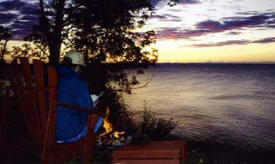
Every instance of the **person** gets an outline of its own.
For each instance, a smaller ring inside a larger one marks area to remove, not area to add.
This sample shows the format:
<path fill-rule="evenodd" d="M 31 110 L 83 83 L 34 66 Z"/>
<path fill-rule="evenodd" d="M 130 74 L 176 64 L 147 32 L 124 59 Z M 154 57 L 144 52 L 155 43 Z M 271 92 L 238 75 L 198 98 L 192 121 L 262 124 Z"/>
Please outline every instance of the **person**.
<path fill-rule="evenodd" d="M 84 57 L 82 53 L 73 51 L 66 53 L 66 54 L 62 63 L 57 69 L 59 79 L 58 80 L 58 101 L 67 104 L 75 105 L 81 107 L 92 109 L 93 105 L 93 101 L 90 95 L 89 90 L 84 80 L 80 77 L 78 73 L 80 72 L 81 66 L 84 66 Z M 57 109 L 56 139 L 57 143 L 68 143 L 77 141 L 86 135 L 87 131 L 87 125 L 88 113 L 83 111 L 74 110 L 60 106 L 58 106 Z M 94 128 L 94 133 L 96 133 L 100 127 L 102 123 L 103 118 L 100 116 Z"/>

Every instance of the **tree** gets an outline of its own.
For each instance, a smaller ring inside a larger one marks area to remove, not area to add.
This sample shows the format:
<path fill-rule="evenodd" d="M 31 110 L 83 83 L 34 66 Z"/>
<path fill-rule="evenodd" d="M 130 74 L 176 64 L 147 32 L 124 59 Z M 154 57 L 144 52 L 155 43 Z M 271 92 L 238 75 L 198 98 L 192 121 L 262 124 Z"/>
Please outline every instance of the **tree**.
<path fill-rule="evenodd" d="M 135 60 L 141 62 L 149 53 L 140 53 L 143 47 L 153 42 L 153 37 L 154 33 L 152 31 L 144 33 L 135 33 L 131 31 L 138 27 L 142 27 L 145 21 L 153 9 L 149 0 L 139 0 L 134 1 L 126 0 L 73 0 L 71 5 L 67 0 L 54 0 L 50 3 L 45 5 L 44 0 L 40 0 L 40 8 L 38 13 L 40 17 L 38 25 L 34 26 L 33 32 L 28 39 L 34 41 L 35 45 L 42 49 L 42 53 L 49 53 L 49 62 L 54 65 L 58 64 L 60 57 L 60 51 L 63 43 L 82 50 L 85 52 L 85 58 L 88 59 L 90 54 L 89 51 L 99 59 L 105 59 L 108 53 L 114 62 L 119 58 L 121 62 L 121 57 L 133 60 L 133 55 L 125 55 L 126 49 L 129 54 L 136 54 Z M 135 44 L 134 41 L 139 41 L 140 45 Z"/>
<path fill-rule="evenodd" d="M 92 68 L 103 68 L 95 73 L 96 77 L 100 71 L 105 77 L 100 76 L 100 81 L 105 84 L 114 81 L 122 88 L 119 89 L 130 93 L 129 82 L 124 71 L 126 69 L 130 69 L 144 67 L 153 64 L 157 61 L 156 50 L 146 51 L 143 49 L 155 41 L 155 36 L 153 31 L 142 32 L 134 32 L 137 28 L 141 28 L 145 23 L 146 19 L 152 14 L 153 8 L 149 0 L 73 0 L 71 4 L 67 4 L 67 0 L 53 0 L 50 4 L 46 5 L 40 0 L 40 8 L 39 12 L 40 17 L 38 25 L 34 26 L 32 35 L 28 38 L 33 40 L 35 45 L 40 48 L 43 56 L 49 52 L 49 62 L 54 65 L 58 64 L 60 57 L 60 50 L 63 43 L 67 49 L 75 49 L 84 52 L 87 63 L 97 64 Z"/>
<path fill-rule="evenodd" d="M 59 61 L 60 55 L 61 46 L 63 41 L 64 40 L 63 35 L 65 24 L 65 4 L 66 0 L 54 0 L 45 6 L 43 5 L 45 5 L 43 0 L 39 0 L 39 8 L 40 8 L 38 12 L 39 16 L 39 23 L 33 27 L 33 31 L 32 34 L 26 39 L 33 41 L 35 45 L 39 48 L 43 54 L 44 55 L 48 53 L 49 53 L 49 62 L 53 65 L 57 65 Z"/>
<path fill-rule="evenodd" d="M 49 56 L 42 53 L 39 52 L 41 51 L 37 49 L 39 48 L 34 47 L 30 44 L 29 43 L 25 43 L 21 46 L 13 46 L 11 52 L 10 50 L 9 54 L 12 59 L 14 59 L 18 57 L 25 57 L 33 59 L 38 59 L 44 61 L 46 61 L 48 57 Z"/>
<path fill-rule="evenodd" d="M 4 55 L 7 50 L 6 47 L 7 49 L 7 44 L 10 39 L 11 39 L 11 35 L 8 29 L 9 28 L 6 28 L 2 26 L 0 26 L 0 60 L 3 61 L 4 59 Z"/>
<path fill-rule="evenodd" d="M 71 35 L 67 35 L 66 46 L 68 48 L 72 48 L 84 52 L 88 66 L 83 72 L 87 82 L 89 83 L 92 93 L 98 93 L 103 90 L 109 95 L 104 99 L 104 104 L 109 106 L 111 110 L 109 118 L 116 128 L 129 132 L 133 126 L 133 121 L 124 105 L 121 93 L 124 92 L 131 93 L 132 85 L 125 72 L 126 69 L 143 68 L 156 62 L 156 51 L 154 50 L 150 52 L 142 49 L 155 41 L 155 36 L 153 31 L 143 32 L 143 33 L 133 31 L 142 27 L 147 19 L 154 10 L 148 0 L 139 0 L 135 1 L 131 0 L 76 0 L 73 6 L 70 6 L 74 9 L 68 12 L 68 16 L 71 25 L 68 30 Z"/>
<path fill-rule="evenodd" d="M 128 79 L 125 76 L 124 69 L 130 69 L 144 67 L 155 63 L 157 59 L 156 50 L 149 51 L 145 51 L 144 48 L 155 42 L 155 36 L 153 31 L 142 32 L 135 32 L 136 28 L 141 28 L 145 23 L 146 19 L 150 16 L 153 11 L 153 8 L 148 0 L 135 0 L 137 1 L 129 0 L 75 0 L 74 9 L 68 15 L 71 21 L 70 34 L 67 39 L 69 42 L 65 45 L 84 52 L 88 62 L 95 65 L 94 68 L 102 68 L 98 71 L 105 75 L 105 79 L 100 79 L 106 83 L 114 80 L 125 91 L 130 92 L 129 83 Z"/>
<path fill-rule="evenodd" d="M 141 59 L 145 54 L 141 52 L 144 47 L 154 42 L 154 32 L 150 31 L 143 33 L 133 32 L 134 30 L 143 26 L 146 20 L 151 14 L 153 9 L 148 0 L 140 0 L 136 1 L 128 0 L 91 0 L 93 1 L 85 0 L 76 0 L 75 5 L 79 7 L 72 11 L 69 16 L 71 17 L 74 37 L 72 39 L 76 48 L 84 50 L 89 57 L 95 60 L 99 60 L 102 62 L 110 61 L 115 62 L 133 61 L 142 63 Z M 91 54 L 87 54 L 90 50 Z"/>
<path fill-rule="evenodd" d="M 28 39 L 33 40 L 35 45 L 43 49 L 45 53 L 49 52 L 49 63 L 55 65 L 59 62 L 61 48 L 64 44 L 65 49 L 75 49 L 84 53 L 88 66 L 83 72 L 84 76 L 89 83 L 92 93 L 95 93 L 104 90 L 109 96 L 104 100 L 104 104 L 111 108 L 111 121 L 117 127 L 121 129 L 127 129 L 126 125 L 130 125 L 131 119 L 128 112 L 123 104 L 120 90 L 131 94 L 132 85 L 130 80 L 127 77 L 125 70 L 129 69 L 144 68 L 157 61 L 157 51 L 153 49 L 151 50 L 145 50 L 145 48 L 155 41 L 155 36 L 153 31 L 137 32 L 137 29 L 143 27 L 146 21 L 153 11 L 153 8 L 149 0 L 72 0 L 70 4 L 65 0 L 54 0 L 50 3 L 45 5 L 44 0 L 40 0 L 40 8 L 39 12 L 40 17 L 38 25 L 34 26 L 32 35 Z"/>

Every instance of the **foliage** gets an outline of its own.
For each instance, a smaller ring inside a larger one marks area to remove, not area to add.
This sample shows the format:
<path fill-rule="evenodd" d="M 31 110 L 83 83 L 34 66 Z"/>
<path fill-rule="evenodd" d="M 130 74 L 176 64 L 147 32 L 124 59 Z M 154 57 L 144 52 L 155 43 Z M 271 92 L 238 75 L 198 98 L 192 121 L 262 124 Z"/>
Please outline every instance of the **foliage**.
<path fill-rule="evenodd" d="M 8 41 L 11 39 L 11 35 L 8 29 L 9 28 L 6 28 L 2 26 L 0 26 L 0 60 L 3 61 L 5 52 L 7 51 L 6 49 Z"/>
<path fill-rule="evenodd" d="M 56 65 L 58 64 L 60 55 L 61 46 L 64 39 L 63 32 L 65 25 L 66 20 L 65 19 L 65 11 L 66 9 L 65 4 L 66 0 L 56 0 L 50 1 L 45 4 L 43 0 L 39 0 L 39 5 L 40 9 L 37 12 L 39 16 L 39 23 L 33 27 L 33 31 L 31 35 L 25 39 L 33 42 L 37 47 L 41 49 L 41 53 L 45 53 L 49 52 L 49 60 L 51 64 Z"/>
<path fill-rule="evenodd" d="M 150 15 L 152 11 L 152 6 L 148 0 L 140 0 L 136 1 L 128 0 L 95 0 L 91 1 L 83 0 L 75 0 L 75 5 L 80 6 L 70 13 L 69 15 L 72 19 L 72 35 L 69 39 L 75 48 L 83 51 L 91 60 L 95 60 L 101 62 L 110 62 L 114 63 L 121 62 L 132 62 L 141 63 L 148 62 L 149 52 L 142 52 L 143 48 L 153 43 L 155 39 L 153 30 L 142 33 L 134 32 L 135 28 L 140 28 L 144 25 L 146 20 Z"/>
<path fill-rule="evenodd" d="M 173 136 L 172 132 L 178 123 L 171 118 L 169 119 L 157 118 L 156 116 L 153 112 L 145 108 L 142 115 L 142 118 L 138 125 L 139 127 L 139 134 L 137 134 L 135 135 L 148 137 L 148 139 L 157 140 L 164 140 L 174 139 L 178 138 L 174 135 Z"/>
<path fill-rule="evenodd" d="M 126 132 L 131 132 L 135 127 L 132 119 L 124 104 L 121 96 L 121 92 L 131 93 L 131 85 L 125 72 L 126 69 L 142 68 L 146 68 L 147 66 L 156 62 L 156 50 L 148 51 L 144 51 L 143 49 L 155 41 L 154 32 L 150 31 L 142 33 L 134 32 L 135 29 L 143 26 L 146 20 L 153 10 L 148 0 L 130 1 L 132 0 L 94 0 L 90 1 L 86 0 L 75 0 L 68 13 L 68 18 L 71 23 L 70 28 L 66 28 L 68 31 L 68 35 L 64 43 L 67 49 L 75 49 L 84 53 L 88 65 L 83 71 L 83 76 L 89 84 L 92 93 L 98 94 L 103 89 L 108 96 L 103 103 L 111 109 L 110 118 L 115 127 Z"/>
<path fill-rule="evenodd" d="M 156 117 L 152 112 L 145 109 L 142 118 L 143 120 L 140 125 L 141 131 L 142 133 L 147 135 L 152 139 L 161 139 L 161 140 L 165 139 L 169 139 L 172 135 L 171 133 L 174 128 L 175 128 L 177 123 L 175 121 L 174 122 L 172 118 L 168 120 L 161 118 L 156 118 Z"/>
<path fill-rule="evenodd" d="M 40 9 L 38 12 L 39 16 L 39 23 L 33 27 L 33 32 L 27 39 L 34 42 L 35 47 L 39 49 L 44 59 L 49 52 L 49 64 L 58 65 L 61 55 L 61 46 L 65 47 L 65 51 L 72 50 L 80 51 L 84 53 L 87 66 L 82 72 L 83 77 L 88 83 L 91 92 L 97 94 L 101 91 L 105 91 L 106 95 L 102 101 L 103 105 L 102 109 L 109 105 L 111 111 L 111 121 L 115 127 L 125 131 L 133 131 L 135 126 L 129 112 L 126 109 L 121 96 L 122 92 L 131 93 L 132 84 L 128 79 L 125 69 L 146 68 L 157 61 L 157 50 L 153 49 L 149 50 L 145 50 L 149 45 L 155 42 L 155 35 L 154 31 L 137 32 L 137 29 L 143 27 L 146 21 L 152 14 L 153 8 L 149 0 L 74 0 L 70 1 L 66 0 L 57 0 L 46 3 L 42 0 L 39 1 Z M 172 122 L 159 119 L 156 123 L 153 128 L 167 132 L 170 132 L 163 127 Z M 28 54 L 37 55 L 32 51 L 31 47 L 27 47 L 30 53 L 23 51 L 19 51 L 24 54 Z"/>
<path fill-rule="evenodd" d="M 146 46 L 154 42 L 154 32 L 150 31 L 142 33 L 132 32 L 137 28 L 144 26 L 146 20 L 150 15 L 153 9 L 149 0 L 138 0 L 134 1 L 128 0 L 76 0 L 70 1 L 66 0 L 52 1 L 48 3 L 44 3 L 43 0 L 39 0 L 40 9 L 38 13 L 40 17 L 39 24 L 33 27 L 33 33 L 26 39 L 33 41 L 39 48 L 43 49 L 43 54 L 47 49 L 50 54 L 49 59 L 50 63 L 55 65 L 59 62 L 61 46 L 64 45 L 68 49 L 76 49 L 85 53 L 85 60 L 96 60 L 99 62 L 131 62 L 135 61 L 141 63 L 148 62 L 151 55 L 154 55 L 150 58 L 156 58 L 155 54 L 141 50 Z"/>
<path fill-rule="evenodd" d="M 14 45 L 12 49 L 9 53 L 10 57 L 13 59 L 17 58 L 18 57 L 25 57 L 34 59 L 38 59 L 44 61 L 46 61 L 48 57 L 48 55 L 44 54 L 44 55 L 40 53 L 39 52 L 36 47 L 34 47 L 30 44 L 25 43 L 25 45 L 24 43 L 21 47 L 15 46 Z"/>
<path fill-rule="evenodd" d="M 86 62 L 90 65 L 89 69 L 100 67 L 101 69 L 93 74 L 103 74 L 105 78 L 101 78 L 96 81 L 92 80 L 97 84 L 102 83 L 108 88 L 112 88 L 114 82 L 119 88 L 119 90 L 130 93 L 130 85 L 124 69 L 145 68 L 150 64 L 154 64 L 157 60 L 157 50 L 144 50 L 144 48 L 155 42 L 155 36 L 153 31 L 142 32 L 135 32 L 136 29 L 142 27 L 147 19 L 153 11 L 152 7 L 149 0 L 74 0 L 69 4 L 68 0 L 53 1 L 47 4 L 40 0 L 40 10 L 38 13 L 40 17 L 39 24 L 33 27 L 33 33 L 27 38 L 33 41 L 36 48 L 40 49 L 43 57 L 49 52 L 49 62 L 54 65 L 58 63 L 61 55 L 60 48 L 64 45 L 66 51 L 71 49 L 80 51 L 84 53 Z M 91 71 L 86 68 L 85 76 L 91 76 Z M 98 89 L 97 85 L 92 86 Z"/>
<path fill-rule="evenodd" d="M 134 116 L 127 108 L 122 97 L 122 93 L 127 90 L 126 87 L 122 88 L 118 87 L 120 89 L 115 89 L 115 86 L 108 86 L 112 84 L 110 80 L 107 86 L 101 82 L 108 79 L 108 71 L 104 70 L 107 68 L 114 71 L 118 70 L 119 65 L 113 65 L 107 64 L 107 66 L 100 64 L 97 65 L 93 64 L 89 64 L 82 70 L 82 74 L 83 78 L 87 81 L 90 89 L 90 92 L 94 94 L 98 94 L 102 91 L 106 92 L 105 93 L 99 105 L 98 109 L 104 111 L 105 107 L 107 106 L 111 109 L 109 118 L 111 123 L 113 124 L 116 129 L 114 130 L 125 131 L 128 135 L 132 135 L 140 138 L 141 135 L 145 135 L 152 139 L 174 139 L 174 137 L 171 133 L 176 126 L 176 122 L 171 119 L 165 120 L 167 119 L 157 118 L 156 115 L 147 109 L 146 104 L 145 107 L 144 112 L 142 116 L 142 121 L 138 122 L 134 121 Z M 128 85 L 129 92 L 131 89 L 131 85 L 130 85 L 127 77 L 124 82 Z M 123 83 L 123 79 L 119 82 Z M 107 72 L 106 74 L 101 72 Z M 112 83 L 113 85 L 116 83 Z"/>

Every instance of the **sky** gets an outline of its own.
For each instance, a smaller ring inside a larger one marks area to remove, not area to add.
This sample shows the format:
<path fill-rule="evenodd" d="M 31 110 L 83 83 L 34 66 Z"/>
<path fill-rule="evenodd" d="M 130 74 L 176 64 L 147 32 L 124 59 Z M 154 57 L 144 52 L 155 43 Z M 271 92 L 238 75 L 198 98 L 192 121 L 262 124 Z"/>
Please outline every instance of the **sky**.
<path fill-rule="evenodd" d="M 195 62 L 275 62 L 275 0 L 182 0 L 176 5 L 171 7 L 167 4 L 169 0 L 151 0 L 155 7 L 155 12 L 142 30 L 155 30 L 157 37 L 157 43 L 151 46 L 158 49 L 159 53 L 159 62 L 182 62 L 186 63 Z M 35 10 L 38 0 L 0 0 L 0 25 L 4 25 L 11 28 L 14 40 L 19 40 L 25 35 L 30 32 L 31 28 L 36 22 Z M 20 41 L 12 41 L 9 45 L 20 44 Z"/>

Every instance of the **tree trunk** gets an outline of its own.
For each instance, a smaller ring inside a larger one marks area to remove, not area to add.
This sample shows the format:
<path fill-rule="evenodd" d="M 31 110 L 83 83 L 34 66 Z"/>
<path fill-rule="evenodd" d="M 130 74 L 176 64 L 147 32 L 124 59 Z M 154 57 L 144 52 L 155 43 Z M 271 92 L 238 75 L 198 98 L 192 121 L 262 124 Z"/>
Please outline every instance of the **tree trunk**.
<path fill-rule="evenodd" d="M 50 55 L 49 58 L 49 63 L 54 66 L 57 66 L 59 62 L 60 52 L 60 50 L 61 44 L 60 44 L 56 42 L 57 43 L 52 42 L 49 46 Z"/>
<path fill-rule="evenodd" d="M 7 44 L 9 40 L 5 40 L 5 42 L 2 49 L 1 48 L 0 60 L 3 61 L 4 61 L 4 55 L 6 51 Z"/>
<path fill-rule="evenodd" d="M 58 65 L 60 56 L 60 51 L 63 38 L 62 37 L 62 33 L 64 26 L 64 16 L 65 0 L 56 0 L 56 10 L 55 25 L 52 40 L 51 38 L 49 46 L 50 54 L 49 60 L 50 64 L 51 64 L 55 66 Z"/>

